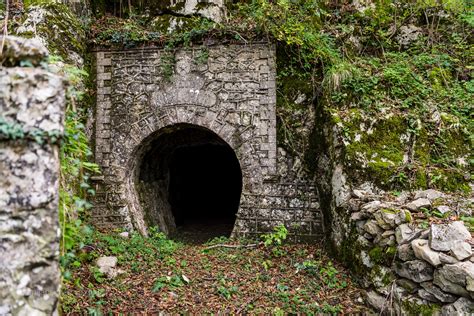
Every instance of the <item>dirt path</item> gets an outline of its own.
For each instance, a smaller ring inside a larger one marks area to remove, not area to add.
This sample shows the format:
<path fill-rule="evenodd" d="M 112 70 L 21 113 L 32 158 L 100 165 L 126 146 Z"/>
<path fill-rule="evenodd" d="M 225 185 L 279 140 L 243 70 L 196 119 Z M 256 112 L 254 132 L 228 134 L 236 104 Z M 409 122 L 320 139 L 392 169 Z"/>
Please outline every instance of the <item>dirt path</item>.
<path fill-rule="evenodd" d="M 198 314 L 209 313 L 285 314 L 290 313 L 354 313 L 364 311 L 360 290 L 353 282 L 344 268 L 332 262 L 317 245 L 286 245 L 267 248 L 262 245 L 252 248 L 218 248 L 207 249 L 210 244 L 203 245 L 177 244 L 170 242 L 159 246 L 138 240 L 122 241 L 107 236 L 97 240 L 94 252 L 87 254 L 89 262 L 72 271 L 72 277 L 64 285 L 62 308 L 65 313 L 83 313 L 86 309 L 90 314 L 123 313 L 194 313 Z M 97 271 L 93 264 L 94 258 L 100 255 L 118 254 L 119 268 L 126 272 L 114 279 L 107 279 Z M 156 255 L 156 249 L 171 247 L 166 254 Z M 229 243 L 228 239 L 214 240 L 213 244 Z M 140 249 L 130 248 L 120 249 L 121 245 L 129 246 L 130 242 Z"/>

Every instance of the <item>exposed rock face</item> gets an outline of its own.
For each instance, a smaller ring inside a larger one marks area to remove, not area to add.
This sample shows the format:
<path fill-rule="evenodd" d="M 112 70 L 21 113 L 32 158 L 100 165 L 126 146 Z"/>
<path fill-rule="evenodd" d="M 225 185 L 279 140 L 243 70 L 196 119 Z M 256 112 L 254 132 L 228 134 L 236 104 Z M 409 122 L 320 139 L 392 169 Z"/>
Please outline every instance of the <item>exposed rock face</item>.
<path fill-rule="evenodd" d="M 464 241 L 470 239 L 471 235 L 467 229 L 462 222 L 458 221 L 447 224 L 432 224 L 429 238 L 430 240 L 430 245 L 432 249 L 440 251 L 449 251 L 454 246 L 457 241 Z"/>
<path fill-rule="evenodd" d="M 14 36 L 8 36 L 6 37 L 0 36 L 0 42 L 4 41 L 3 51 L 0 55 L 0 61 L 3 66 L 16 66 L 20 63 L 29 63 L 34 66 L 38 66 L 40 62 L 44 60 L 48 54 L 46 47 L 37 39 L 31 40 L 18 37 Z"/>
<path fill-rule="evenodd" d="M 0 314 L 39 315 L 52 314 L 56 309 L 59 293 L 60 276 L 59 267 L 58 183 L 59 175 L 58 138 L 63 134 L 63 121 L 65 98 L 65 91 L 62 78 L 38 68 L 0 68 L 0 236 L 1 241 L 0 254 Z M 36 42 L 13 38 L 7 38 L 9 65 L 19 65 L 19 59 L 25 58 L 35 65 L 46 56 L 45 48 Z"/>

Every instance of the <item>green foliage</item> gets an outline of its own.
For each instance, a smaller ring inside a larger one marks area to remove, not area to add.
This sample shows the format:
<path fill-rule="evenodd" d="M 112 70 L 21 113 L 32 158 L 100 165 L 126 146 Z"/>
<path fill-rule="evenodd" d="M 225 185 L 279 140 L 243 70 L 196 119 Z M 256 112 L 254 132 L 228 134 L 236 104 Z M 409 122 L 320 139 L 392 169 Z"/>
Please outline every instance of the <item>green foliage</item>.
<path fill-rule="evenodd" d="M 238 294 L 238 287 L 234 286 L 235 285 L 228 286 L 226 281 L 223 277 L 219 280 L 219 284 L 220 285 L 216 286 L 216 293 L 227 300 L 231 299 L 234 296 Z"/>
<path fill-rule="evenodd" d="M 114 234 L 105 234 L 97 232 L 90 236 L 85 243 L 90 244 L 94 243 L 101 251 L 103 255 L 117 256 L 119 264 L 130 264 L 133 272 L 138 272 L 144 270 L 157 259 L 163 259 L 170 256 L 176 250 L 179 245 L 175 242 L 167 238 L 165 234 L 159 231 L 156 227 L 149 228 L 149 237 L 144 237 L 137 232 L 131 233 L 129 238 L 127 239 Z"/>
<path fill-rule="evenodd" d="M 306 260 L 301 263 L 296 263 L 295 266 L 297 273 L 303 271 L 310 275 L 318 278 L 322 281 L 324 285 L 331 289 L 336 288 L 343 288 L 347 287 L 347 283 L 345 280 L 345 276 L 340 273 L 333 265 L 330 261 L 324 265 L 319 261 L 311 260 Z"/>
<path fill-rule="evenodd" d="M 26 139 L 30 139 L 41 145 L 47 142 L 51 143 L 55 143 L 59 141 L 60 132 L 56 130 L 46 132 L 40 129 L 35 128 L 31 128 L 25 131 L 22 125 L 16 123 L 10 122 L 4 117 L 0 116 L 0 139 L 15 140 Z"/>
<path fill-rule="evenodd" d="M 288 232 L 287 228 L 282 224 L 279 225 L 273 228 L 274 232 L 266 234 L 260 235 L 263 240 L 266 247 L 275 246 L 279 246 L 286 240 Z"/>
<path fill-rule="evenodd" d="M 66 95 L 67 99 L 66 114 L 64 136 L 61 143 L 60 154 L 61 172 L 59 198 L 59 218 L 61 226 L 61 265 L 64 279 L 68 279 L 70 275 L 69 269 L 76 267 L 80 264 L 77 257 L 76 251 L 84 245 L 85 241 L 92 233 L 91 228 L 83 224 L 87 216 L 87 212 L 92 206 L 87 197 L 93 196 L 95 192 L 89 183 L 91 175 L 99 173 L 99 167 L 89 161 L 92 155 L 85 132 L 82 110 L 77 107 L 84 99 L 85 90 L 84 83 L 87 78 L 87 72 L 82 69 L 66 64 L 64 66 L 62 57 L 52 55 L 49 60 L 49 64 L 61 64 L 60 73 L 65 76 L 69 84 Z"/>
<path fill-rule="evenodd" d="M 174 275 L 172 276 L 164 276 L 159 278 L 155 281 L 153 286 L 152 288 L 152 292 L 158 292 L 162 289 L 166 287 L 170 290 L 173 290 L 179 287 L 183 286 L 187 283 L 183 277 L 183 276 Z"/>

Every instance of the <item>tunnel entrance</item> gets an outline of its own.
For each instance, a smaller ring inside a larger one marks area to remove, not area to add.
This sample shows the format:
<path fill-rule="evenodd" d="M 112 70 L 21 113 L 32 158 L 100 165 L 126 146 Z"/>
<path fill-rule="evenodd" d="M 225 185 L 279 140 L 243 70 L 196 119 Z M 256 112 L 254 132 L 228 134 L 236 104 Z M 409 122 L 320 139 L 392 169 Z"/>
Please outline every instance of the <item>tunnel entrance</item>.
<path fill-rule="evenodd" d="M 239 162 L 232 148 L 214 132 L 199 126 L 187 124 L 178 124 L 161 129 L 153 138 L 146 147 L 139 168 L 138 183 L 136 184 L 140 202 L 145 212 L 145 219 L 149 227 L 156 226 L 169 235 L 187 242 L 194 242 L 199 243 L 218 236 L 230 236 L 232 231 L 239 205 L 242 188 L 242 175 Z"/>

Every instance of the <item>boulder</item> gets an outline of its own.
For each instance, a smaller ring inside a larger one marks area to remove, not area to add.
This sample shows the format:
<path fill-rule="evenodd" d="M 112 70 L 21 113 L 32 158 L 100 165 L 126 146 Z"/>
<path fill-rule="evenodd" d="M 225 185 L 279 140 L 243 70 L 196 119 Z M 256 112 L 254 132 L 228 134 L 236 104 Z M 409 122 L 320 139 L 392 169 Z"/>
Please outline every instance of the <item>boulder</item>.
<path fill-rule="evenodd" d="M 474 278 L 470 276 L 467 276 L 466 279 L 466 290 L 467 288 L 468 292 L 472 292 L 471 294 L 471 298 L 473 296 L 472 293 L 474 293 Z"/>
<path fill-rule="evenodd" d="M 474 301 L 463 297 L 462 297 L 452 304 L 447 305 L 443 306 L 441 310 L 441 314 L 442 316 L 463 315 L 472 315 L 474 312 Z"/>
<path fill-rule="evenodd" d="M 450 293 L 460 295 L 458 296 L 470 297 L 468 290 L 466 288 L 468 285 L 467 277 L 474 279 L 474 264 L 468 260 L 464 262 L 459 262 L 455 264 L 448 264 L 436 270 L 434 274 L 434 279 L 433 283 L 439 287 L 444 291 Z"/>
<path fill-rule="evenodd" d="M 403 209 L 398 212 L 397 216 L 395 219 L 395 225 L 397 226 L 403 223 L 411 222 L 412 220 L 411 212 L 408 210 Z"/>
<path fill-rule="evenodd" d="M 356 221 L 364 220 L 365 219 L 369 218 L 369 215 L 367 213 L 361 212 L 355 212 L 351 214 L 351 220 Z"/>
<path fill-rule="evenodd" d="M 411 226 L 408 224 L 402 224 L 396 228 L 396 232 L 395 232 L 397 243 L 402 244 L 404 244 L 410 242 L 414 239 L 419 237 L 421 233 L 422 230 L 416 227 Z"/>
<path fill-rule="evenodd" d="M 441 262 L 439 258 L 439 253 L 431 249 L 428 244 L 428 240 L 420 239 L 416 239 L 411 242 L 411 245 L 415 255 L 418 259 L 422 259 L 428 262 L 433 266 L 437 266 L 441 264 Z"/>
<path fill-rule="evenodd" d="M 111 268 L 114 268 L 117 264 L 117 257 L 113 256 L 102 256 L 104 257 L 99 257 L 96 262 L 97 267 L 99 268 L 100 272 L 105 273 Z"/>
<path fill-rule="evenodd" d="M 467 228 L 463 225 L 465 224 L 461 221 L 457 221 L 446 224 L 432 224 L 429 237 L 430 243 L 431 248 L 435 250 L 442 251 L 449 251 L 454 245 L 456 241 L 464 241 L 470 239 L 471 235 Z"/>
<path fill-rule="evenodd" d="M 470 257 L 472 254 L 472 250 L 470 244 L 464 241 L 455 241 L 452 248 L 451 247 L 451 251 L 454 257 L 459 260 L 463 260 Z"/>
<path fill-rule="evenodd" d="M 398 275 L 411 280 L 419 283 L 422 282 L 429 281 L 433 279 L 433 267 L 425 261 L 419 260 L 414 260 L 401 263 L 395 263 L 395 271 Z"/>
<path fill-rule="evenodd" d="M 395 237 L 393 235 L 386 238 L 381 238 L 379 242 L 378 243 L 380 247 L 384 247 L 393 246 L 396 244 Z"/>
<path fill-rule="evenodd" d="M 119 269 L 115 268 L 117 264 L 117 257 L 113 256 L 102 256 L 104 257 L 99 257 L 96 262 L 97 267 L 98 267 L 100 272 L 106 274 L 108 278 L 114 278 L 120 274 L 124 273 L 126 271 Z"/>
<path fill-rule="evenodd" d="M 423 207 L 425 208 L 431 206 L 431 201 L 425 198 L 419 198 L 405 205 L 406 208 L 411 211 L 416 211 Z"/>
<path fill-rule="evenodd" d="M 421 285 L 425 291 L 429 292 L 431 294 L 438 300 L 441 302 L 446 303 L 451 303 L 455 301 L 458 297 L 454 295 L 443 292 L 442 290 L 431 282 L 422 282 Z"/>

